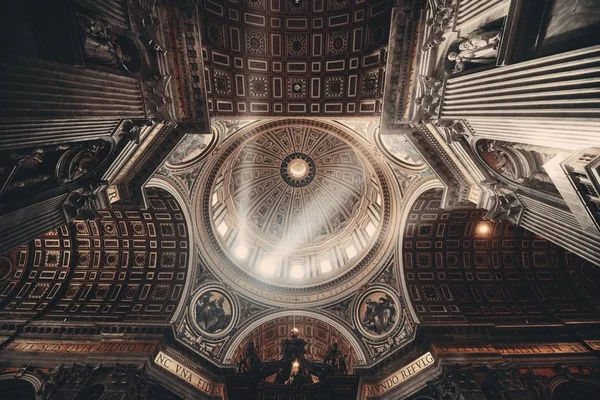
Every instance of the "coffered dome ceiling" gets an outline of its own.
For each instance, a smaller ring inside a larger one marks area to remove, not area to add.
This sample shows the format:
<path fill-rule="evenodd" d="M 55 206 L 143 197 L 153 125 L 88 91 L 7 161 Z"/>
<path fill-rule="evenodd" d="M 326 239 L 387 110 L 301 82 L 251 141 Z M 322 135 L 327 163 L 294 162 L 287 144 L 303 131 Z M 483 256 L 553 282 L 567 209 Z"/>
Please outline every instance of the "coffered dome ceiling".
<path fill-rule="evenodd" d="M 372 274 L 387 251 L 393 236 L 387 222 L 394 211 L 388 205 L 393 194 L 389 187 L 384 165 L 380 166 L 371 154 L 374 150 L 338 125 L 308 120 L 278 120 L 265 123 L 252 124 L 242 129 L 221 146 L 220 153 L 212 158 L 197 190 L 197 217 L 201 237 L 208 237 L 201 243 L 208 262 L 218 265 L 216 273 L 256 295 L 272 300 L 299 302 L 301 298 L 317 301 L 339 294 L 333 287 L 353 278 L 353 285 Z M 326 291 L 313 299 L 310 295 L 313 288 L 316 293 Z"/>

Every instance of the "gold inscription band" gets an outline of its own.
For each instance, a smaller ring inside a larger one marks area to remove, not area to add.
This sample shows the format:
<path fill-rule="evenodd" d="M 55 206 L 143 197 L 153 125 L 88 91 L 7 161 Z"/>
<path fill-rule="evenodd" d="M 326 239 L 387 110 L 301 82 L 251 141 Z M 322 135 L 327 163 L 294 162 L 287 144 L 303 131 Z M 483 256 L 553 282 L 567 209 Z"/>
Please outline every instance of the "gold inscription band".
<path fill-rule="evenodd" d="M 429 367 L 434 364 L 435 360 L 433 356 L 429 351 L 417 359 L 401 368 L 392 374 L 383 379 L 378 382 L 365 384 L 362 395 L 362 399 L 367 399 L 378 398 L 399 386 L 404 382 L 414 377 L 422 372 Z"/>
<path fill-rule="evenodd" d="M 151 353 L 155 351 L 157 347 L 157 342 L 76 342 L 68 342 L 62 341 L 58 342 L 40 341 L 34 341 L 16 340 L 7 345 L 4 351 L 34 352 L 47 353 L 74 353 L 78 354 L 97 353 Z"/>
<path fill-rule="evenodd" d="M 214 396 L 219 396 L 224 399 L 224 384 L 214 382 L 210 379 L 188 368 L 164 352 L 160 351 L 155 357 L 154 362 L 156 364 L 202 392 Z"/>
<path fill-rule="evenodd" d="M 503 345 L 495 345 L 487 344 L 475 345 L 471 344 L 467 345 L 447 344 L 434 344 L 433 347 L 437 355 L 468 353 L 473 354 L 497 354 L 514 356 L 517 355 L 550 354 L 585 353 L 590 351 L 584 345 L 576 343 L 561 343 L 539 344 Z"/>

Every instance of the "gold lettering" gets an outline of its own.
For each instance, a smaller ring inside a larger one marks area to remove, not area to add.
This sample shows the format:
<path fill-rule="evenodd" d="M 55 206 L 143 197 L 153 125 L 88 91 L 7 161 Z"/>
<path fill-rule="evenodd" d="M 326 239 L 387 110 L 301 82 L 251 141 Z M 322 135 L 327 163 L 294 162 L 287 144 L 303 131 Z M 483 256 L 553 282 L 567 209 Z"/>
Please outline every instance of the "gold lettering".
<path fill-rule="evenodd" d="M 367 395 L 371 396 L 374 395 L 378 395 L 380 392 L 379 387 L 370 385 L 366 387 L 367 389 Z"/>
<path fill-rule="evenodd" d="M 182 364 L 160 351 L 156 356 L 154 360 L 155 363 L 185 381 L 196 387 L 203 392 L 209 394 L 216 394 L 218 395 L 222 393 L 222 387 L 217 387 L 213 385 L 213 383 L 201 375 L 187 368 Z"/>
<path fill-rule="evenodd" d="M 429 352 L 410 363 L 404 366 L 394 373 L 386 377 L 379 382 L 365 385 L 362 397 L 383 395 L 413 376 L 419 373 L 428 366 L 434 363 L 434 356 Z"/>

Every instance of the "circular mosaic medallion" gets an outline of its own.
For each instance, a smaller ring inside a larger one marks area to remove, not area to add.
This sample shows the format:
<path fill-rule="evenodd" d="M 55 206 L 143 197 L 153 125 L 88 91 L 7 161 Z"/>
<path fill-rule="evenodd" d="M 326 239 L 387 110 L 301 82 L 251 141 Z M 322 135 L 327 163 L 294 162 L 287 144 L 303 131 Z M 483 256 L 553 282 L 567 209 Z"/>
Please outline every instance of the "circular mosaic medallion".
<path fill-rule="evenodd" d="M 204 336 L 211 337 L 220 337 L 226 335 L 231 329 L 234 324 L 236 313 L 235 308 L 235 304 L 232 298 L 220 288 L 210 287 L 203 290 L 196 295 L 192 301 L 191 313 L 191 317 L 193 324 Z"/>
<path fill-rule="evenodd" d="M 295 187 L 302 187 L 308 185 L 313 179 L 316 173 L 316 167 L 312 158 L 305 154 L 301 153 L 294 153 L 287 156 L 283 161 L 280 169 L 283 180 L 289 185 Z"/>
<path fill-rule="evenodd" d="M 365 293 L 358 301 L 355 312 L 356 324 L 365 336 L 375 339 L 380 339 L 385 337 L 391 333 L 398 325 L 402 319 L 402 310 L 398 301 L 397 296 L 390 291 L 383 288 L 374 288 Z"/>

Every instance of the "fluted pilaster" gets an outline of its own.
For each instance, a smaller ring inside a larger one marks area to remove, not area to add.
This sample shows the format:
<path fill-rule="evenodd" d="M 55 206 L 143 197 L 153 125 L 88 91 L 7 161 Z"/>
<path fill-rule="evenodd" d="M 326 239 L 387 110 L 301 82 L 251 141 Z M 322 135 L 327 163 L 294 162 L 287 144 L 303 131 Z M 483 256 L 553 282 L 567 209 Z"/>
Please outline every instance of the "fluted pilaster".
<path fill-rule="evenodd" d="M 524 207 L 524 211 L 521 218 L 520 225 L 529 230 L 565 248 L 566 249 L 583 257 L 595 264 L 600 266 L 600 237 L 588 231 L 583 230 L 576 219 L 571 213 L 549 205 L 525 195 L 519 194 L 517 195 Z"/>
<path fill-rule="evenodd" d="M 110 22 L 112 24 L 120 27 L 126 29 L 129 27 L 129 21 L 126 0 L 77 0 L 77 3 L 90 10 L 103 19 Z"/>
<path fill-rule="evenodd" d="M 23 57 L 9 56 L 3 58 L 9 60 L 0 63 L 0 149 L 14 148 L 93 139 L 112 134 L 122 119 L 145 118 L 145 112 L 141 94 L 140 81 L 135 78 Z"/>
<path fill-rule="evenodd" d="M 511 0 L 460 0 L 458 3 L 458 7 L 456 21 L 456 26 L 458 27 L 467 23 L 470 21 L 479 20 L 492 10 L 501 7 L 507 7 Z"/>
<path fill-rule="evenodd" d="M 600 145 L 600 51 L 600 45 L 507 66 L 494 68 L 479 72 L 447 79 L 441 110 L 441 119 L 465 119 L 475 135 L 491 139 L 565 148 L 576 148 Z"/>
<path fill-rule="evenodd" d="M 38 203 L 26 207 L 4 215 L 0 215 L 0 253 L 7 251 L 19 245 L 42 235 L 66 223 L 65 217 L 62 209 L 62 205 L 68 196 L 68 193 L 61 193 Z"/>

